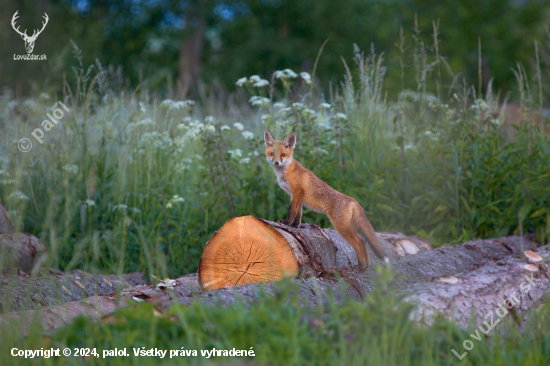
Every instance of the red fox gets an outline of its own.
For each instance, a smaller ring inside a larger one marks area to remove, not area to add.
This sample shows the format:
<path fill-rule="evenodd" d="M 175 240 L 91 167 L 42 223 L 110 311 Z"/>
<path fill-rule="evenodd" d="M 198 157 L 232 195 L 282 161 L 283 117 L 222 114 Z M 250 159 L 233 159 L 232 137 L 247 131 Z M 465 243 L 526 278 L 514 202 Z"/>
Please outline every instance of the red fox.
<path fill-rule="evenodd" d="M 360 267 L 363 271 L 369 264 L 369 260 L 366 246 L 367 242 L 371 244 L 376 254 L 385 262 L 389 261 L 381 247 L 370 223 L 363 209 L 355 199 L 335 190 L 321 180 L 312 172 L 304 167 L 293 158 L 293 152 L 296 145 L 296 138 L 294 133 L 290 133 L 283 141 L 276 141 L 269 131 L 265 129 L 264 136 L 267 160 L 273 168 L 276 174 L 279 186 L 292 196 L 287 218 L 282 223 L 296 227 L 300 227 L 303 205 L 317 212 L 327 214 L 338 234 L 344 238 L 356 251 Z"/>

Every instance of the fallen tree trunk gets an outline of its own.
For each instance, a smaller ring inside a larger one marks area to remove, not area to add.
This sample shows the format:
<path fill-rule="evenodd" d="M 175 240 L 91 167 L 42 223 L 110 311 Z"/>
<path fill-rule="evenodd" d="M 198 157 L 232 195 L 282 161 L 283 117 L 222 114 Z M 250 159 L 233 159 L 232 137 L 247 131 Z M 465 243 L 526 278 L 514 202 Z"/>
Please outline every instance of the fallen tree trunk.
<path fill-rule="evenodd" d="M 147 283 L 143 273 L 133 273 L 121 275 L 99 275 L 87 273 L 79 270 L 69 272 L 51 271 L 36 278 L 32 278 L 25 274 L 19 275 L 4 274 L 0 278 L 0 313 L 6 311 L 30 310 L 42 307 L 48 307 L 75 301 L 95 295 L 108 294 L 120 289 Z"/>
<path fill-rule="evenodd" d="M 411 318 L 428 326 L 433 324 L 435 316 L 442 316 L 457 323 L 461 327 L 466 328 L 472 324 L 472 319 L 482 332 L 486 334 L 499 323 L 502 317 L 511 314 L 510 322 L 524 324 L 528 321 L 523 315 L 528 310 L 539 305 L 544 298 L 550 293 L 550 276 L 549 272 L 550 254 L 550 245 L 538 249 L 535 253 L 527 251 L 528 256 L 513 255 L 497 261 L 493 261 L 471 271 L 447 277 L 439 277 L 429 282 L 414 284 L 407 288 L 409 295 L 404 300 L 417 305 L 417 309 Z"/>
<path fill-rule="evenodd" d="M 299 277 L 310 273 L 333 272 L 337 270 L 354 271 L 358 265 L 358 260 L 354 249 L 334 230 L 321 228 L 311 224 L 302 224 L 298 229 L 283 224 L 271 222 L 250 216 L 245 216 L 228 220 L 220 230 L 216 232 L 206 244 L 199 266 L 199 280 L 204 289 L 209 290 L 255 282 L 276 281 L 289 276 Z M 390 259 L 394 260 L 432 248 L 431 243 L 425 239 L 417 237 L 409 237 L 399 233 L 376 233 L 383 250 Z M 381 262 L 374 254 L 371 247 L 367 246 L 371 266 Z"/>
<path fill-rule="evenodd" d="M 536 247 L 535 242 L 515 236 L 495 239 L 477 240 L 461 244 L 445 246 L 406 257 L 391 264 L 392 269 L 397 279 L 393 282 L 393 286 L 403 289 L 410 289 L 415 283 L 424 283 L 427 287 L 440 284 L 433 279 L 454 276 L 459 277 L 461 273 L 466 274 L 484 266 L 490 268 L 489 272 L 499 268 L 499 261 L 511 256 L 519 257 L 524 249 L 532 250 Z M 188 304 L 197 300 L 205 305 L 219 304 L 227 306 L 238 301 L 249 303 L 257 301 L 262 286 L 268 294 L 273 294 L 277 291 L 275 282 L 262 284 L 254 283 L 208 291 L 202 291 L 197 275 L 193 274 L 174 280 L 165 280 L 155 285 L 141 285 L 121 291 L 121 304 L 125 304 L 128 299 L 136 302 L 147 301 L 162 307 L 167 307 L 174 302 Z M 358 300 L 372 289 L 377 273 L 373 268 L 369 268 L 365 273 L 350 272 L 343 282 L 325 273 L 307 278 L 295 280 L 301 301 L 304 306 L 322 305 L 328 298 L 329 291 L 337 295 L 346 287 L 345 294 Z M 95 301 L 97 308 L 95 313 L 86 312 L 87 307 L 76 304 L 68 304 L 56 309 L 47 309 L 47 327 L 54 327 L 58 324 L 63 324 L 69 320 L 64 309 L 68 306 L 71 310 L 72 317 L 78 315 L 78 311 L 93 317 L 99 317 L 110 313 L 116 306 L 114 296 L 105 296 L 99 301 Z M 4 316 L 4 321 L 13 316 L 20 319 L 31 319 L 30 315 L 18 313 Z M 356 286 L 348 286 L 351 282 Z M 520 267 L 514 269 L 523 271 Z M 478 296 L 473 293 L 469 296 Z"/>
<path fill-rule="evenodd" d="M 31 272 L 35 262 L 39 255 L 40 254 L 46 252 L 46 248 L 38 238 L 30 234 L 22 233 L 13 233 L 0 233 L 0 253 L 1 257 L 0 264 L 0 273 L 13 273 L 17 270 L 25 272 Z"/>

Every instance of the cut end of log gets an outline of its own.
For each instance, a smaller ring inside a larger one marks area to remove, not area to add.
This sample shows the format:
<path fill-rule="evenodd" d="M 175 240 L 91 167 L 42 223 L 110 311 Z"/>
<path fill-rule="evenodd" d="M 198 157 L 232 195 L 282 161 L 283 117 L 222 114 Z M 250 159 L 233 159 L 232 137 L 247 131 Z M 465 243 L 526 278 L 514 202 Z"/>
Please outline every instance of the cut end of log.
<path fill-rule="evenodd" d="M 222 228 L 213 235 L 206 245 L 199 266 L 199 281 L 204 289 L 209 290 L 255 282 L 277 281 L 286 276 L 297 275 L 299 267 L 298 262 L 292 248 L 284 236 L 268 224 L 251 216 L 245 216 L 229 220 Z"/>
<path fill-rule="evenodd" d="M 420 251 L 417 245 L 411 241 L 407 239 L 401 239 L 403 240 L 399 240 L 398 243 L 407 255 L 408 254 L 415 254 L 419 252 Z"/>
<path fill-rule="evenodd" d="M 540 255 L 532 251 L 524 251 L 525 258 L 530 262 L 533 263 L 538 263 L 542 261 L 543 259 Z"/>
<path fill-rule="evenodd" d="M 437 279 L 439 280 L 437 281 L 451 284 L 455 284 L 459 282 L 459 279 L 453 276 L 449 276 L 445 277 L 441 277 Z"/>
<path fill-rule="evenodd" d="M 532 272 L 537 272 L 539 270 L 537 266 L 532 264 L 526 264 L 522 267 L 527 271 Z"/>

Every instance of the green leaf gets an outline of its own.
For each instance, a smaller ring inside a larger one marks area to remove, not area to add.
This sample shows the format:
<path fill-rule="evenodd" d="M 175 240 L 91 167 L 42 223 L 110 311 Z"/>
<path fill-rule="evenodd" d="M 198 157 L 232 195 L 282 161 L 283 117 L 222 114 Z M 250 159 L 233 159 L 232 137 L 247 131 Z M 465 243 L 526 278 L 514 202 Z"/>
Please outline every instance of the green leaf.
<path fill-rule="evenodd" d="M 550 209 L 546 207 L 536 210 L 530 217 L 532 219 L 538 217 L 548 212 L 550 212 Z"/>
<path fill-rule="evenodd" d="M 519 212 L 521 220 L 523 221 L 527 215 L 531 210 L 531 205 L 529 204 L 525 204 L 520 208 Z"/>
<path fill-rule="evenodd" d="M 375 207 L 380 209 L 384 211 L 393 212 L 395 213 L 397 211 L 390 206 L 386 204 L 377 203 L 375 206 Z"/>

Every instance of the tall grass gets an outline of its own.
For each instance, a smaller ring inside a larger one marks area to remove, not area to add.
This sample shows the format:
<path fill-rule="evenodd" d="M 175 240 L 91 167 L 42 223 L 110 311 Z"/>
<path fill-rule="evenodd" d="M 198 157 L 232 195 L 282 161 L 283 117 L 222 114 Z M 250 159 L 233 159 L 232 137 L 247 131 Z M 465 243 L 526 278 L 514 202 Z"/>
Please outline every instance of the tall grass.
<path fill-rule="evenodd" d="M 360 200 L 376 230 L 395 230 L 427 236 L 437 244 L 460 242 L 471 238 L 507 235 L 518 231 L 519 226 L 537 233 L 543 242 L 548 242 L 550 223 L 548 172 L 550 158 L 549 139 L 528 117 L 539 112 L 545 99 L 539 62 L 531 77 L 521 64 L 515 68 L 526 119 L 514 126 L 518 136 L 509 140 L 503 116 L 498 114 L 501 97 L 489 90 L 483 98 L 477 96 L 475 88 L 457 80 L 446 88 L 449 99 L 438 96 L 443 90 L 440 70 L 443 58 L 437 53 L 431 54 L 415 34 L 411 47 L 412 68 L 401 62 L 402 75 L 409 73 L 413 88 L 402 90 L 394 101 L 386 95 L 383 84 L 386 72 L 383 55 L 377 55 L 373 48 L 366 55 L 355 46 L 353 65 L 345 65 L 344 81 L 327 96 L 312 77 L 287 70 L 276 73 L 269 81 L 256 76 L 241 79 L 239 93 L 222 101 L 215 93 L 205 93 L 196 101 L 173 101 L 146 90 L 127 90 L 119 72 L 103 68 L 99 62 L 85 69 L 77 45 L 73 45 L 76 65 L 66 79 L 63 95 L 42 93 L 33 98 L 15 101 L 7 90 L 0 99 L 4 125 L 0 148 L 0 200 L 8 207 L 20 230 L 30 232 L 42 239 L 51 250 L 47 265 L 53 268 L 116 272 L 144 270 L 154 274 L 176 276 L 195 271 L 205 241 L 230 217 L 251 214 L 275 221 L 284 217 L 288 200 L 263 157 L 262 129 L 268 128 L 280 139 L 293 130 L 298 134 L 296 158 L 335 188 Z M 61 121 L 46 133 L 41 145 L 30 135 L 58 98 L 72 110 Z M 305 210 L 304 221 L 330 226 L 327 217 Z M 35 144 L 30 153 L 17 150 L 17 141 L 26 136 Z M 403 59 L 409 56 L 402 40 Z M 243 105 L 242 99 L 250 99 L 250 105 Z"/>

